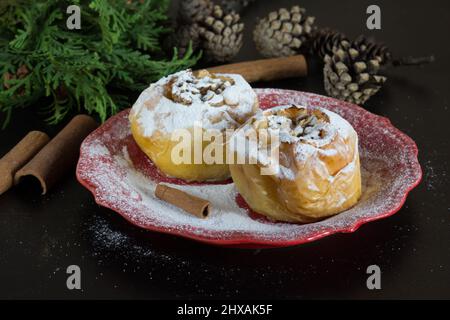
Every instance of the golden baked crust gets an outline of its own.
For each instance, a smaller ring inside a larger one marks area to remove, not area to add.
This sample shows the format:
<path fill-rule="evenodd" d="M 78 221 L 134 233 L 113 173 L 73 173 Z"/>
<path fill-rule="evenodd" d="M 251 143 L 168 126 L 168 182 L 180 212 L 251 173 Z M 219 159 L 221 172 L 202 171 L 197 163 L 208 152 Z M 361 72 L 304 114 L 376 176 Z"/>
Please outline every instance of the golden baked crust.
<path fill-rule="evenodd" d="M 191 132 L 191 146 L 198 144 L 202 146 L 202 152 L 211 142 L 202 141 L 202 136 L 194 135 L 194 127 L 201 127 L 201 132 L 212 130 L 223 134 L 223 142 L 219 145 L 225 158 L 226 153 L 225 136 L 225 130 L 237 128 L 258 110 L 258 103 L 256 95 L 252 89 L 241 76 L 232 74 L 211 74 L 204 70 L 194 73 L 188 70 L 171 75 L 153 84 L 142 93 L 134 105 L 130 114 L 131 132 L 136 142 L 143 151 L 155 164 L 161 171 L 170 176 L 190 181 L 224 180 L 230 177 L 229 168 L 224 159 L 221 163 L 208 164 L 203 160 L 199 163 L 178 163 L 172 160 L 172 152 L 180 140 L 172 140 L 174 131 L 181 129 Z M 191 159 L 194 159 L 194 147 L 191 147 Z"/>
<path fill-rule="evenodd" d="M 361 194 L 361 181 L 357 134 L 349 123 L 336 114 L 326 110 L 316 108 L 312 109 L 296 106 L 284 106 L 265 111 L 259 115 L 254 117 L 242 128 L 236 132 L 235 136 L 243 135 L 246 130 L 253 128 L 258 129 L 280 130 L 280 144 L 270 147 L 275 147 L 279 153 L 279 170 L 276 174 L 268 175 L 261 175 L 261 169 L 268 166 L 259 153 L 256 164 L 236 164 L 230 165 L 231 174 L 237 189 L 252 209 L 274 220 L 305 223 L 319 220 L 346 210 L 356 204 Z M 236 153 L 242 152 L 236 148 L 232 151 Z M 262 147 L 258 145 L 258 153 Z"/>

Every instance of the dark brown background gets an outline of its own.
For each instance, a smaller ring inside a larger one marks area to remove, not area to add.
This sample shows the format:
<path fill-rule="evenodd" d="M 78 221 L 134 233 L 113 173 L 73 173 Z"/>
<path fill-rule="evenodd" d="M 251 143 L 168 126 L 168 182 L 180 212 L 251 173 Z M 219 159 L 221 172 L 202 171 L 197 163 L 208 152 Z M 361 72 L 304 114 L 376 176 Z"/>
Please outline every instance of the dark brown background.
<path fill-rule="evenodd" d="M 371 33 L 389 45 L 396 55 L 423 55 L 435 53 L 437 60 L 434 64 L 420 68 L 400 68 L 390 71 L 387 86 L 366 105 L 370 111 L 389 117 L 395 125 L 414 139 L 419 147 L 424 180 L 410 195 L 403 208 L 392 217 L 365 225 L 353 234 L 339 234 L 313 243 L 291 248 L 264 250 L 243 250 L 212 247 L 176 237 L 138 230 L 115 213 L 97 206 L 90 193 L 78 184 L 73 174 L 58 185 L 49 195 L 41 197 L 31 182 L 0 196 L 0 298 L 278 298 L 450 298 L 450 214 L 448 169 L 450 125 L 449 118 L 449 99 L 450 47 L 447 34 L 450 29 L 450 6 L 448 1 L 366 1 L 354 0 L 332 1 L 317 0 L 291 1 L 258 1 L 245 14 L 246 31 L 245 46 L 236 60 L 252 59 L 258 57 L 251 39 L 251 31 L 257 18 L 278 7 L 299 3 L 315 16 L 319 25 L 338 28 L 352 36 L 368 32 L 365 28 L 365 10 L 369 4 L 379 4 L 382 9 L 382 30 Z M 57 128 L 47 127 L 39 114 L 33 115 L 28 110 L 15 114 L 9 127 L 0 133 L 0 154 L 5 154 L 28 130 L 39 129 L 55 134 Z M 295 89 L 323 94 L 321 71 L 313 66 L 309 78 L 261 84 L 257 86 Z M 366 287 L 366 267 L 372 264 L 380 265 L 382 272 L 382 291 L 369 291 Z M 82 291 L 66 290 L 66 267 L 71 264 L 80 265 L 82 272 Z"/>

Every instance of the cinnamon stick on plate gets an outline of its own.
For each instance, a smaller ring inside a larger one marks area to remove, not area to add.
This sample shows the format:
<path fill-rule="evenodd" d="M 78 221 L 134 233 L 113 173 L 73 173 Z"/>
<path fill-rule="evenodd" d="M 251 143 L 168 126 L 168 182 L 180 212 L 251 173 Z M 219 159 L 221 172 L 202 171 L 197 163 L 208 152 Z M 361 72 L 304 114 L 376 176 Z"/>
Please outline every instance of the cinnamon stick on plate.
<path fill-rule="evenodd" d="M 231 73 L 240 74 L 247 82 L 267 81 L 306 76 L 308 71 L 306 59 L 303 55 L 295 55 L 295 56 L 267 59 L 263 59 L 230 64 L 209 68 L 207 70 L 213 73 Z"/>
<path fill-rule="evenodd" d="M 78 115 L 73 118 L 66 127 L 41 150 L 35 157 L 16 173 L 14 180 L 15 184 L 19 183 L 21 178 L 25 176 L 35 176 L 39 181 L 42 188 L 42 194 L 46 194 L 49 189 L 65 174 L 75 165 L 78 159 L 80 146 L 85 137 L 96 128 L 98 125 L 94 119 L 86 115 Z"/>
<path fill-rule="evenodd" d="M 0 195 L 5 192 L 13 186 L 14 176 L 19 169 L 23 166 L 41 150 L 48 142 L 50 140 L 47 134 L 39 131 L 31 131 L 12 149 L 2 158 L 0 160 Z"/>
<path fill-rule="evenodd" d="M 187 212 L 200 218 L 207 218 L 210 213 L 210 202 L 206 200 L 196 197 L 178 189 L 167 186 L 168 185 L 159 184 L 156 186 L 155 195 L 156 197 L 186 211 Z"/>

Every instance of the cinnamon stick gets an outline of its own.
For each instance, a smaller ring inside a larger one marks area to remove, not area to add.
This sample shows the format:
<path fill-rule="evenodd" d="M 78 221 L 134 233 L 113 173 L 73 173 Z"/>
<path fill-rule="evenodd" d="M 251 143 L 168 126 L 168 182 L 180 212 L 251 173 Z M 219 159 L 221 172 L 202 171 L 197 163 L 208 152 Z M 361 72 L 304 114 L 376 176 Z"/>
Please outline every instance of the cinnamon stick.
<path fill-rule="evenodd" d="M 307 75 L 307 63 L 305 57 L 302 55 L 295 55 L 295 56 L 267 59 L 263 59 L 230 64 L 209 68 L 207 70 L 213 73 L 233 73 L 240 74 L 247 82 L 268 81 L 297 77 L 303 77 Z"/>
<path fill-rule="evenodd" d="M 178 189 L 167 186 L 168 185 L 159 184 L 156 186 L 155 195 L 156 197 L 173 205 L 184 210 L 185 211 L 200 218 L 207 218 L 210 212 L 210 205 L 209 201 L 196 197 Z"/>
<path fill-rule="evenodd" d="M 78 115 L 73 118 L 65 128 L 42 149 L 34 158 L 15 174 L 14 183 L 18 184 L 23 176 L 33 176 L 39 180 L 42 188 L 42 194 L 46 194 L 49 189 L 70 169 L 76 164 L 79 154 L 79 148 L 84 138 L 98 126 L 94 119 L 86 115 Z"/>
<path fill-rule="evenodd" d="M 41 150 L 48 142 L 50 140 L 47 134 L 39 131 L 31 131 L 12 149 L 2 158 L 0 160 L 0 195 L 8 190 L 13 186 L 14 180 L 14 176 L 19 169 L 23 166 Z"/>

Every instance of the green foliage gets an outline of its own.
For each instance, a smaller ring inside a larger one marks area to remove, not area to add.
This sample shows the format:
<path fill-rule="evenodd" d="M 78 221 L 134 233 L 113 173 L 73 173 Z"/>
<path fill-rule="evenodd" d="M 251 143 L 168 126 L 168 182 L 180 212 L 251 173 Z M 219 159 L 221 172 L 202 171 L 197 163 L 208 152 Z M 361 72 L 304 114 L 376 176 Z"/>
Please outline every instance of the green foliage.
<path fill-rule="evenodd" d="M 34 102 L 43 97 L 48 97 L 51 103 L 43 110 L 49 114 L 48 121 L 53 124 L 58 123 L 72 110 L 84 110 L 91 114 L 97 114 L 102 121 L 122 108 L 129 106 L 134 101 L 129 101 L 123 96 L 124 92 L 136 93 L 163 76 L 194 65 L 199 58 L 189 50 L 183 58 L 177 58 L 176 48 L 172 59 L 156 58 L 162 56 L 160 40 L 168 31 L 164 26 L 168 4 L 168 0 L 21 0 L 0 0 L 0 112 L 5 115 L 4 126 L 9 122 L 12 112 L 19 107 L 32 106 Z M 66 20 L 69 16 L 66 12 L 67 6 L 77 4 L 81 9 L 81 30 L 67 30 Z"/>

